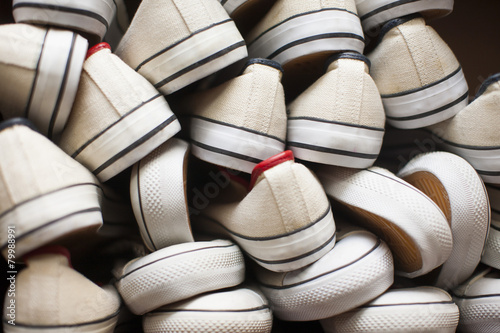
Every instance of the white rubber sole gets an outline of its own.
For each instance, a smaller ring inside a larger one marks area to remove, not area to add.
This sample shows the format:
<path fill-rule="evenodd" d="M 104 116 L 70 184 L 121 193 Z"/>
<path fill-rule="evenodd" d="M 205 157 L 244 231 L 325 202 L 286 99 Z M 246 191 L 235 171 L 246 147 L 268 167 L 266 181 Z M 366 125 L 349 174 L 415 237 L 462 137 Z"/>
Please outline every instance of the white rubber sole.
<path fill-rule="evenodd" d="M 412 184 L 441 206 L 443 211 L 447 211 L 448 219 L 451 223 L 454 246 L 449 258 L 440 268 L 440 271 L 434 286 L 448 290 L 453 289 L 470 277 L 479 263 L 488 234 L 490 223 L 490 206 L 486 189 L 480 177 L 469 163 L 463 159 L 453 154 L 445 152 L 433 152 L 415 157 L 404 167 L 399 171 L 398 176 Z"/>
<path fill-rule="evenodd" d="M 406 129 L 414 129 L 432 125 L 443 121 L 452 117 L 468 105 L 468 86 L 461 68 L 459 68 L 449 76 L 437 82 L 418 89 L 397 94 L 385 95 L 381 95 L 386 113 L 386 118 L 388 123 L 397 128 Z"/>
<path fill-rule="evenodd" d="M 318 220 L 303 228 L 290 233 L 273 237 L 257 238 L 246 237 L 232 232 L 224 228 L 217 222 L 207 218 L 200 216 L 200 222 L 198 226 L 201 232 L 207 233 L 219 231 L 228 235 L 240 246 L 243 251 L 262 267 L 272 271 L 279 272 L 296 270 L 308 265 L 319 259 L 334 247 L 336 239 L 336 229 L 332 213 L 329 207 L 327 212 Z"/>
<path fill-rule="evenodd" d="M 265 135 L 266 134 L 237 127 L 225 123 L 217 122 L 204 118 L 192 118 L 190 122 L 190 133 L 192 145 L 192 151 L 193 155 L 205 161 L 232 169 L 245 172 L 250 173 L 257 164 L 266 159 L 284 151 L 285 147 L 285 142 L 275 137 Z"/>
<path fill-rule="evenodd" d="M 180 124 L 172 112 L 163 96 L 158 95 L 135 108 L 84 144 L 74 152 L 67 152 L 91 171 L 103 182 L 111 178 L 135 163 L 180 131 Z"/>
<path fill-rule="evenodd" d="M 366 168 L 371 166 L 377 158 L 381 148 L 384 134 L 384 129 L 372 128 L 322 121 L 314 119 L 300 119 L 288 118 L 287 144 L 289 148 L 297 158 L 304 160 L 326 164 L 357 168 Z"/>
<path fill-rule="evenodd" d="M 374 302 L 362 306 L 357 309 L 320 321 L 325 333 L 341 332 L 356 333 L 370 332 L 377 333 L 398 332 L 413 333 L 430 332 L 455 333 L 459 318 L 459 311 L 456 305 L 451 300 L 446 300 L 442 297 L 423 297 L 418 294 L 418 286 L 414 295 L 411 295 L 412 291 L 408 292 L 407 299 L 402 299 L 398 294 L 398 289 L 390 290 Z M 435 290 L 436 295 L 443 292 Z M 388 298 L 396 298 L 391 302 Z M 418 297 L 418 300 L 411 297 L 413 296 Z M 387 300 L 382 303 L 382 299 Z"/>
<path fill-rule="evenodd" d="M 492 224 L 491 224 L 483 255 L 482 254 L 481 262 L 491 267 L 498 269 L 500 269 L 500 223 L 492 220 Z"/>
<path fill-rule="evenodd" d="M 354 308 L 367 302 L 383 293 L 393 282 L 393 265 L 391 252 L 385 243 L 379 241 L 371 251 L 354 261 L 308 280 L 291 285 L 287 285 L 278 288 L 267 285 L 260 285 L 261 289 L 269 301 L 273 310 L 274 315 L 283 320 L 292 321 L 312 321 L 330 317 Z M 329 262 L 321 262 L 326 266 Z M 304 273 L 309 269 L 305 268 Z M 337 245 L 332 251 L 336 250 Z"/>
<path fill-rule="evenodd" d="M 134 69 L 149 80 L 162 94 L 170 94 L 235 62 L 246 57 L 248 53 L 244 40 L 232 20 L 228 20 L 213 25 L 195 33 L 178 43 L 153 55 Z"/>
<path fill-rule="evenodd" d="M 356 7 L 365 31 L 375 28 L 393 19 L 412 14 L 424 12 L 423 14 L 427 16 L 438 17 L 444 16 L 450 13 L 453 10 L 454 0 L 370 0 L 356 0 Z M 432 12 L 427 15 L 427 11 Z"/>
<path fill-rule="evenodd" d="M 278 62 L 283 65 L 290 61 L 298 58 L 304 56 L 322 52 L 327 52 L 344 51 L 348 50 L 363 53 L 365 43 L 361 24 L 358 16 L 354 13 L 339 9 L 324 9 L 319 11 L 311 12 L 292 17 L 269 29 L 248 44 L 249 57 L 254 58 L 258 57 L 271 59 Z"/>
<path fill-rule="evenodd" d="M 481 177 L 485 183 L 496 184 L 500 184 L 500 147 L 478 147 L 466 146 L 450 143 L 452 142 L 443 141 L 438 144 L 442 149 L 459 155 L 470 163 Z"/>
<path fill-rule="evenodd" d="M 26 117 L 32 121 L 42 133 L 50 138 L 61 133 L 68 119 L 77 91 L 81 72 L 88 46 L 87 40 L 73 32 L 50 28 L 47 32 L 37 67 L 28 109 Z"/>
<path fill-rule="evenodd" d="M 487 294 L 483 297 L 480 296 L 476 297 L 469 297 L 465 299 L 455 298 L 455 301 L 459 307 L 460 311 L 460 319 L 458 327 L 458 332 L 479 332 L 492 333 L 500 331 L 500 296 L 496 295 L 489 295 Z"/>
<path fill-rule="evenodd" d="M 258 293 L 248 288 L 241 288 L 237 287 L 231 290 L 209 293 L 198 296 L 184 302 L 179 302 L 172 306 L 166 306 L 144 315 L 144 333 L 168 332 L 172 333 L 183 332 L 208 332 L 214 330 L 219 333 L 231 333 L 235 332 L 248 333 L 266 333 L 271 332 L 272 324 L 272 313 L 266 300 Z"/>
<path fill-rule="evenodd" d="M 189 298 L 202 293 L 235 286 L 243 282 L 245 273 L 244 258 L 238 247 L 230 241 L 220 240 L 215 240 L 208 242 L 194 242 L 178 244 L 158 250 L 147 256 L 131 262 L 124 268 L 122 276 L 117 279 L 116 286 L 128 308 L 134 313 L 141 315 L 165 305 Z"/>
<path fill-rule="evenodd" d="M 130 194 L 132 206 L 143 241 L 151 252 L 175 244 L 194 241 L 191 230 L 186 195 L 186 187 L 187 160 L 189 152 L 189 143 L 173 137 L 133 166 L 130 183 Z"/>
<path fill-rule="evenodd" d="M 412 278 L 423 275 L 443 264 L 448 258 L 452 250 L 452 233 L 445 216 L 440 209 L 433 201 L 420 191 L 387 171 L 378 167 L 362 170 L 323 166 L 315 170 L 329 197 L 352 210 L 365 227 L 377 234 L 386 242 L 394 253 L 396 273 L 405 277 Z"/>
<path fill-rule="evenodd" d="M 57 190 L 20 203 L 0 215 L 0 224 L 3 230 L 14 226 L 15 236 L 15 252 L 17 259 L 26 253 L 65 235 L 89 228 L 97 229 L 103 224 L 100 205 L 102 193 L 100 188 L 94 184 L 78 184 Z M 6 257 L 8 246 L 7 231 L 0 236 L 2 254 Z"/>
<path fill-rule="evenodd" d="M 16 325 L 10 325 L 4 322 L 3 327 L 5 333 L 32 333 L 34 332 L 49 333 L 53 332 L 58 333 L 65 333 L 69 332 L 80 333 L 113 333 L 118 320 L 118 313 L 112 317 L 90 323 L 86 323 L 74 325 L 70 325 L 50 326 L 47 327 L 43 326 L 26 326 L 17 322 L 16 321 Z"/>
<path fill-rule="evenodd" d="M 78 1 L 44 0 L 13 0 L 13 15 L 16 22 L 21 23 L 42 24 L 56 26 L 70 30 L 75 30 L 98 36 L 102 40 L 112 22 L 116 12 L 116 7 L 113 0 L 92 0 Z"/>

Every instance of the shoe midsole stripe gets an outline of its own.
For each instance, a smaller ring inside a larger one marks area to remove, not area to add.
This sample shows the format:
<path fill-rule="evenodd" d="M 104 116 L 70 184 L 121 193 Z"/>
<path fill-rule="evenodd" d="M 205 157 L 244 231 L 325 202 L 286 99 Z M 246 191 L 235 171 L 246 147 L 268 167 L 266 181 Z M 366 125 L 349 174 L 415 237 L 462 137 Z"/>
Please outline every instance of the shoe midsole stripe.
<path fill-rule="evenodd" d="M 13 5 L 12 9 L 14 10 L 18 8 L 28 7 L 29 8 L 36 8 L 56 11 L 63 12 L 78 14 L 80 15 L 89 17 L 94 19 L 105 25 L 106 29 L 109 29 L 109 24 L 106 19 L 102 16 L 94 12 L 86 10 L 76 8 L 72 8 L 63 6 L 59 6 L 51 4 L 31 3 L 21 3 Z"/>
<path fill-rule="evenodd" d="M 355 152 L 336 149 L 313 145 L 296 142 L 290 141 L 286 144 L 289 146 L 306 149 L 333 154 L 342 155 L 360 158 L 369 159 L 375 159 L 380 155 L 378 154 L 371 154 Z"/>
<path fill-rule="evenodd" d="M 362 21 L 381 12 L 388 10 L 392 8 L 398 7 L 409 3 L 423 1 L 421 0 L 397 0 L 399 1 L 394 1 L 386 5 L 382 6 L 379 7 L 361 16 L 360 18 Z M 371 3 L 368 1 L 364 1 L 369 3 Z"/>
<path fill-rule="evenodd" d="M 386 114 L 386 118 L 395 121 L 406 121 L 413 120 L 421 118 L 423 118 L 436 114 L 446 110 L 462 102 L 468 98 L 468 90 L 467 92 L 454 101 L 433 110 L 411 116 L 399 117 L 390 116 Z"/>
<path fill-rule="evenodd" d="M 121 158 L 138 147 L 139 146 L 150 139 L 177 119 L 175 115 L 172 115 L 166 120 L 157 126 L 152 130 L 146 134 L 129 146 L 113 156 L 93 171 L 94 174 L 97 175 Z"/>
<path fill-rule="evenodd" d="M 192 144 L 206 150 L 210 151 L 224 155 L 230 156 L 235 158 L 255 163 L 260 163 L 262 160 L 248 156 L 240 154 L 230 151 L 218 148 L 211 146 L 209 146 L 197 141 L 191 140 Z"/>
<path fill-rule="evenodd" d="M 227 54 L 234 50 L 246 45 L 244 41 L 240 41 L 229 46 L 224 49 L 194 63 L 173 74 L 157 83 L 153 86 L 158 89 L 170 82 L 183 75 L 214 60 Z"/>
<path fill-rule="evenodd" d="M 35 70 L 35 73 L 28 100 L 25 110 L 24 115 L 25 118 L 29 118 L 29 115 L 33 99 L 33 96 L 36 89 L 36 84 L 38 80 L 39 70 L 40 65 L 42 56 L 46 43 L 46 41 L 49 29 L 47 29 L 44 36 L 43 40 L 42 45 Z"/>
<path fill-rule="evenodd" d="M 266 284 L 261 282 L 261 285 L 271 289 L 287 289 L 295 287 L 315 280 L 327 275 L 343 269 L 352 265 L 360 261 L 368 256 L 376 250 L 382 247 L 382 242 L 380 238 L 377 238 L 377 243 L 368 251 L 362 256 L 351 262 L 347 263 L 332 270 L 323 273 L 319 275 L 309 279 L 303 281 L 288 285 L 284 286 L 274 286 Z"/>
<path fill-rule="evenodd" d="M 173 310 L 159 308 L 161 309 L 151 311 L 150 313 L 169 313 L 190 312 L 215 313 L 234 313 L 255 312 L 259 312 L 263 310 L 267 310 L 271 308 L 268 306 L 263 305 L 263 306 L 256 307 L 247 309 L 237 309 L 229 310 L 231 309 L 221 310 L 199 309 L 171 309 Z"/>
<path fill-rule="evenodd" d="M 317 118 L 304 116 L 299 116 L 297 117 L 288 117 L 288 120 L 304 120 L 314 122 L 332 124 L 350 127 L 359 128 L 368 130 L 384 132 L 385 130 L 384 128 L 362 125 L 353 124 L 342 122 Z"/>

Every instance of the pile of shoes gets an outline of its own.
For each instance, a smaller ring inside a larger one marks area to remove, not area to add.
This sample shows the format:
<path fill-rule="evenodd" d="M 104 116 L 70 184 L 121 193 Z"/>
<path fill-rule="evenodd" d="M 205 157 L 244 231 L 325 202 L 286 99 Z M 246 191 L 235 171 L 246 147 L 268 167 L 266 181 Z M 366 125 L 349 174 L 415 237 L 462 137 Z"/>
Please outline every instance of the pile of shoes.
<path fill-rule="evenodd" d="M 450 14 L 454 0 L 141 0 L 13 0 L 0 19 L 0 243 L 7 279 L 4 283 L 3 332 L 268 332 L 500 332 L 500 132 L 494 125 L 500 111 L 500 73 L 487 78 L 472 101 L 461 65 L 448 45 L 427 22 Z M 407 142 L 415 143 L 432 137 L 434 149 L 405 160 L 400 150 Z M 378 31 L 368 50 L 365 33 Z"/>

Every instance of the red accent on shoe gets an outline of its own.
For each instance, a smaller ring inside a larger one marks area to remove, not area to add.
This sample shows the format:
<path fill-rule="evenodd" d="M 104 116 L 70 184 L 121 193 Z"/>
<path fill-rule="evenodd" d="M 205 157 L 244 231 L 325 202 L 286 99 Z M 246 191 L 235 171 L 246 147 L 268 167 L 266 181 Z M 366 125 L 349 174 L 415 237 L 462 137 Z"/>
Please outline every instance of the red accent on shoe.
<path fill-rule="evenodd" d="M 90 56 L 91 56 L 99 51 L 104 49 L 108 49 L 111 50 L 111 48 L 109 44 L 105 42 L 100 42 L 102 43 L 97 44 L 88 50 L 86 57 L 87 60 Z"/>
<path fill-rule="evenodd" d="M 289 161 L 294 161 L 294 156 L 291 150 L 287 150 L 283 152 L 273 156 L 257 164 L 254 168 L 252 172 L 249 190 L 251 190 L 255 184 L 258 178 L 261 174 L 267 170 L 272 168 L 284 162 Z"/>
<path fill-rule="evenodd" d="M 28 253 L 23 256 L 23 259 L 26 263 L 31 258 L 39 255 L 50 254 L 59 254 L 63 255 L 68 259 L 68 263 L 71 268 L 72 266 L 71 261 L 71 257 L 70 253 L 68 249 L 62 246 L 58 245 L 49 245 L 34 250 Z"/>
<path fill-rule="evenodd" d="M 240 184 L 246 188 L 248 188 L 249 184 L 248 180 L 237 174 L 242 173 L 239 171 L 234 170 L 218 166 L 219 170 L 219 171 L 224 174 L 230 179 Z"/>

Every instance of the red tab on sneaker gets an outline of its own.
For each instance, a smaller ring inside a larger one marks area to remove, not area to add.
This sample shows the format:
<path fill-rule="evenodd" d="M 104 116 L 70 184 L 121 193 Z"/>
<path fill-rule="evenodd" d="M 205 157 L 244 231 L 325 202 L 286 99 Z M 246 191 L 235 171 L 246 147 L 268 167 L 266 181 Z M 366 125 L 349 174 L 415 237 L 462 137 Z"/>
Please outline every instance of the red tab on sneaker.
<path fill-rule="evenodd" d="M 104 49 L 108 49 L 111 50 L 111 48 L 109 44 L 105 42 L 100 42 L 102 43 L 97 44 L 88 50 L 86 57 L 87 60 L 90 56 L 91 56 L 99 51 Z"/>
<path fill-rule="evenodd" d="M 249 190 L 251 190 L 255 184 L 258 178 L 261 174 L 267 170 L 272 168 L 275 166 L 287 161 L 294 161 L 294 156 L 291 150 L 287 150 L 283 152 L 273 156 L 257 164 L 254 168 L 252 172 Z"/>
<path fill-rule="evenodd" d="M 28 253 L 23 256 L 23 261 L 28 262 L 30 258 L 41 255 L 48 254 L 59 254 L 64 256 L 67 258 L 69 267 L 72 267 L 71 261 L 71 257 L 70 253 L 68 249 L 62 246 L 58 245 L 49 245 L 37 249 L 32 251 Z"/>

